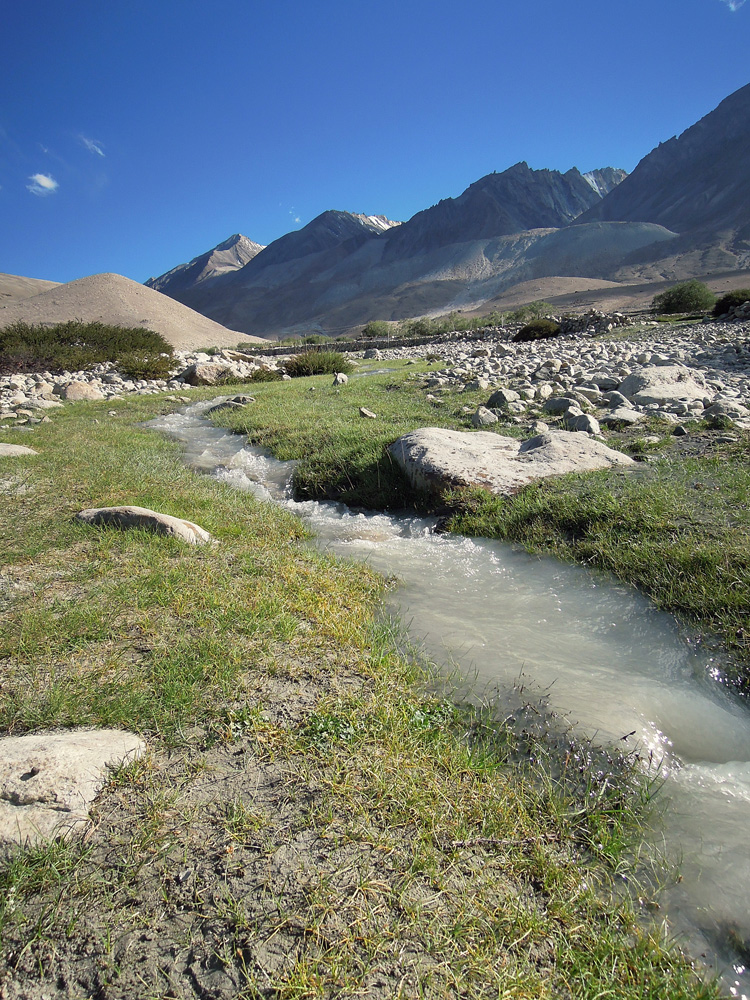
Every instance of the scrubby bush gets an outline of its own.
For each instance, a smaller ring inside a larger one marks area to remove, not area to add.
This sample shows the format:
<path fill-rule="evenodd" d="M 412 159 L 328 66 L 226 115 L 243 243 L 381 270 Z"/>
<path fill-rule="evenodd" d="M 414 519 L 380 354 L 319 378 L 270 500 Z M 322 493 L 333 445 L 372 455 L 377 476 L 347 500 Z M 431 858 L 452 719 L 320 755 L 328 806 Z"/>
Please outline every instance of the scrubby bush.
<path fill-rule="evenodd" d="M 715 304 L 713 311 L 713 315 L 718 316 L 724 315 L 734 308 L 741 305 L 745 302 L 750 300 L 750 288 L 731 291 L 719 297 Z"/>
<path fill-rule="evenodd" d="M 354 367 L 339 351 L 306 351 L 289 359 L 284 366 L 286 373 L 292 377 L 300 377 L 330 373 L 350 373 Z"/>
<path fill-rule="evenodd" d="M 705 284 L 695 279 L 680 283 L 655 296 L 652 301 L 651 312 L 668 314 L 702 312 L 712 309 L 716 301 L 716 297 Z"/>
<path fill-rule="evenodd" d="M 515 342 L 525 342 L 556 337 L 560 332 L 560 325 L 552 320 L 544 319 L 536 319 L 522 327 L 511 339 Z"/>
<path fill-rule="evenodd" d="M 311 334 L 313 335 L 308 335 L 302 338 L 302 343 L 306 345 L 317 345 L 327 343 L 329 342 L 329 338 L 320 334 Z"/>
<path fill-rule="evenodd" d="M 507 313 L 505 318 L 507 322 L 526 322 L 535 319 L 540 319 L 554 311 L 551 304 L 542 300 L 536 300 Z"/>
<path fill-rule="evenodd" d="M 115 363 L 116 369 L 122 376 L 133 380 L 152 379 L 164 379 L 169 376 L 173 363 L 172 356 L 142 351 L 140 352 L 129 352 L 120 356 Z"/>
<path fill-rule="evenodd" d="M 258 369 L 252 373 L 252 374 L 247 381 L 252 382 L 262 382 L 281 381 L 283 374 L 280 369 Z"/>
<path fill-rule="evenodd" d="M 172 348 L 160 333 L 142 328 L 124 328 L 96 322 L 90 323 L 75 320 L 52 326 L 35 326 L 20 321 L 0 330 L 0 374 L 34 370 L 47 370 L 53 373 L 59 373 L 65 370 L 81 370 L 103 362 L 116 362 L 128 356 L 141 358 L 143 364 L 152 364 L 159 368 L 169 364 Z M 161 355 L 168 355 L 167 359 L 160 359 Z"/>
<path fill-rule="evenodd" d="M 374 320 L 367 323 L 362 330 L 362 337 L 366 339 L 385 339 L 392 334 L 392 330 L 393 324 L 383 321 Z"/>

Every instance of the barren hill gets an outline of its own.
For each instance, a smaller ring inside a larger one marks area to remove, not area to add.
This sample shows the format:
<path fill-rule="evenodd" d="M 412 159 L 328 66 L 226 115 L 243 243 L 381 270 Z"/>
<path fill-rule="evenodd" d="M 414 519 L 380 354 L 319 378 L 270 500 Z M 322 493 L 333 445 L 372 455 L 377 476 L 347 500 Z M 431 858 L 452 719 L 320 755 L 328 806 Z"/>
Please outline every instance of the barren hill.
<path fill-rule="evenodd" d="M 0 273 L 0 306 L 26 299 L 58 286 L 57 282 L 31 278 L 15 275 Z"/>
<path fill-rule="evenodd" d="M 750 84 L 726 98 L 711 112 L 681 134 L 660 144 L 640 161 L 632 173 L 578 220 L 643 221 L 657 223 L 679 233 L 704 229 L 715 232 L 750 226 Z"/>
<path fill-rule="evenodd" d="M 120 275 L 104 273 L 86 277 L 49 289 L 31 297 L 0 308 L 0 329 L 18 320 L 32 324 L 49 325 L 76 319 L 88 322 L 99 321 L 116 326 L 148 328 L 160 332 L 175 349 L 194 349 L 204 347 L 234 347 L 241 342 L 263 343 L 262 338 L 252 337 L 228 329 L 163 294 Z"/>

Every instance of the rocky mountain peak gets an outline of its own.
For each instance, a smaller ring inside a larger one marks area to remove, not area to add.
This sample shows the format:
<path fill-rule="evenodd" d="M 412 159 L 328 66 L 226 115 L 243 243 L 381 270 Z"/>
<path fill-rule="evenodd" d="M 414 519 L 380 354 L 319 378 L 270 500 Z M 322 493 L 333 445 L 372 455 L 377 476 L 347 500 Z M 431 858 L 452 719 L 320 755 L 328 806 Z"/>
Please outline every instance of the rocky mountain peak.
<path fill-rule="evenodd" d="M 418 252 L 428 252 L 444 245 L 498 237 L 535 229 L 558 228 L 567 225 L 602 198 L 596 186 L 574 167 L 564 174 L 549 169 L 533 170 L 524 160 L 499 173 L 488 174 L 473 183 L 457 198 L 443 200 L 387 234 L 389 256 L 403 257 Z M 607 168 L 597 172 L 597 182 L 604 184 L 605 171 L 612 170 L 612 181 L 616 174 L 625 172 Z"/>
<path fill-rule="evenodd" d="M 717 233 L 727 230 L 737 231 L 750 225 L 750 84 L 725 99 L 711 112 L 681 134 L 661 143 L 639 162 L 633 172 L 578 221 L 587 222 L 596 219 L 611 221 L 645 221 L 659 224 L 675 232 L 684 233 L 700 230 Z"/>
<path fill-rule="evenodd" d="M 149 279 L 144 283 L 149 287 L 172 296 L 210 279 L 243 267 L 265 247 L 238 233 L 233 235 L 212 249 L 194 258 L 187 263 L 179 265 L 159 277 Z"/>
<path fill-rule="evenodd" d="M 628 176 L 627 172 L 622 169 L 609 167 L 605 167 L 586 172 L 582 176 L 602 198 L 604 197 Z"/>

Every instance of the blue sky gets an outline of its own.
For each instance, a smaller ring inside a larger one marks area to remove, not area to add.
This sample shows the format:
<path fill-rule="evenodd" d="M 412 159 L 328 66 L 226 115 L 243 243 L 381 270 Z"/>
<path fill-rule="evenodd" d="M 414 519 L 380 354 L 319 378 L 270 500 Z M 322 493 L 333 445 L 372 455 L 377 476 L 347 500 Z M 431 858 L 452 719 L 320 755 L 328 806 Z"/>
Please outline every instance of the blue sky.
<path fill-rule="evenodd" d="M 405 219 L 442 198 L 455 196 L 482 175 L 525 159 L 534 168 L 632 167 L 656 144 L 685 129 L 750 80 L 750 0 L 568 0 L 369 0 L 216 0 L 133 0 L 120 4 L 76 0 L 71 4 L 17 1 L 4 11 L 0 45 L 0 271 L 62 281 L 110 270 L 141 281 L 191 258 L 238 231 L 264 245 L 330 208 Z"/>

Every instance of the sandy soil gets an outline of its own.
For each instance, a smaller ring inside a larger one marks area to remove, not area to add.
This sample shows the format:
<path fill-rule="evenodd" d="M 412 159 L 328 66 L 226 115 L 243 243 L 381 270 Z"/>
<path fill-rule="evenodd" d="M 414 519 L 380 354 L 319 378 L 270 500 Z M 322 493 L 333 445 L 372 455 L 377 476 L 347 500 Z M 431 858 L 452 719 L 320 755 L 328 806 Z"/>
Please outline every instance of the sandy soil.
<path fill-rule="evenodd" d="M 676 280 L 653 281 L 629 283 L 578 277 L 555 276 L 530 280 L 519 284 L 484 304 L 476 313 L 481 314 L 497 309 L 501 311 L 511 309 L 536 300 L 543 300 L 552 304 L 559 311 L 584 311 L 593 307 L 606 312 L 616 311 L 633 312 L 648 309 L 654 296 L 674 285 Z M 718 295 L 732 289 L 750 286 L 750 273 L 746 269 L 711 272 L 696 276 Z"/>
<path fill-rule="evenodd" d="M 0 306 L 9 304 L 26 299 L 56 287 L 59 283 L 40 279 L 36 279 L 15 275 L 0 273 Z"/>
<path fill-rule="evenodd" d="M 0 309 L 0 329 L 16 321 L 47 325 L 78 319 L 88 322 L 100 321 L 116 326 L 148 328 L 161 333 L 174 349 L 191 350 L 210 347 L 231 348 L 250 343 L 268 343 L 261 338 L 229 330 L 163 294 L 118 274 L 97 274 L 50 288 L 28 298 L 13 301 Z"/>

